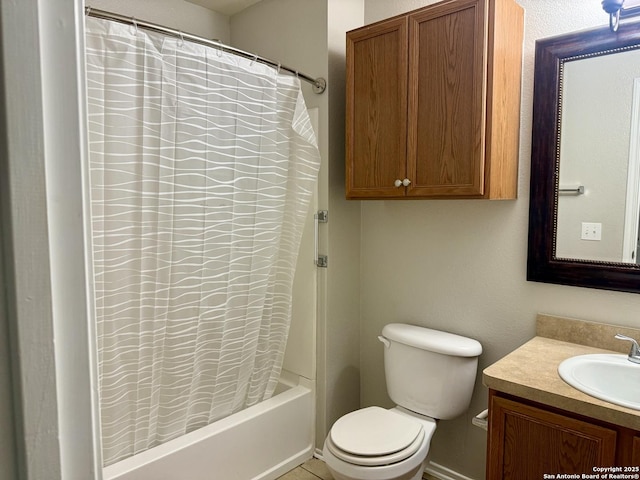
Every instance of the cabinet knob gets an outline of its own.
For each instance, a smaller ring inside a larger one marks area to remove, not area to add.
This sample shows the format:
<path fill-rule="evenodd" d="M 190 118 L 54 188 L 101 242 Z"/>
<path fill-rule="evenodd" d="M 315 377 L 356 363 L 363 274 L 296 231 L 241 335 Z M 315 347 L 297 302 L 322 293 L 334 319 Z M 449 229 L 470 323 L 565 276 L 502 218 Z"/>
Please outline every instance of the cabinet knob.
<path fill-rule="evenodd" d="M 409 179 L 405 178 L 404 180 L 396 179 L 394 182 L 395 187 L 399 187 L 403 186 L 406 187 L 410 185 L 411 183 L 411 181 Z"/>

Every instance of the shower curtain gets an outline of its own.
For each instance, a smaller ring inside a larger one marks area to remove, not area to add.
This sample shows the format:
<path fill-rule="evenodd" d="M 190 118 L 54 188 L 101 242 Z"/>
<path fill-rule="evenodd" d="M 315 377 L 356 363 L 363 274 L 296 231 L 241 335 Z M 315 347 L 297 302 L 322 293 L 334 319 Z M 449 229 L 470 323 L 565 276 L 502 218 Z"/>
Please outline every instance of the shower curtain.
<path fill-rule="evenodd" d="M 319 155 L 298 80 L 271 67 L 211 48 L 107 20 L 86 18 L 86 53 L 89 123 L 91 220 L 103 456 L 105 466 L 218 420 L 271 396 L 279 376 L 290 322 L 292 282 L 303 225 L 319 169 Z"/>

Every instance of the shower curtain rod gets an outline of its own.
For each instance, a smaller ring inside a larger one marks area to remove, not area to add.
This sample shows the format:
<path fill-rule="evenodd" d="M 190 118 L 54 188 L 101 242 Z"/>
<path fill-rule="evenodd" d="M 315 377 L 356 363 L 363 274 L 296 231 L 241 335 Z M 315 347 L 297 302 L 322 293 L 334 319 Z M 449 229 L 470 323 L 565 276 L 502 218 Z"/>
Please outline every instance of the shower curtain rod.
<path fill-rule="evenodd" d="M 324 92 L 326 88 L 326 81 L 323 77 L 314 78 L 291 68 L 269 59 L 224 44 L 218 41 L 204 38 L 167 27 L 118 14 L 102 10 L 97 9 L 87 6 L 85 9 L 85 14 L 93 17 L 116 21 L 122 23 L 132 25 L 137 28 L 142 28 L 196 43 L 208 46 L 265 64 L 272 66 L 280 70 L 284 70 L 293 74 L 299 78 L 312 84 L 314 93 L 320 94 Z"/>

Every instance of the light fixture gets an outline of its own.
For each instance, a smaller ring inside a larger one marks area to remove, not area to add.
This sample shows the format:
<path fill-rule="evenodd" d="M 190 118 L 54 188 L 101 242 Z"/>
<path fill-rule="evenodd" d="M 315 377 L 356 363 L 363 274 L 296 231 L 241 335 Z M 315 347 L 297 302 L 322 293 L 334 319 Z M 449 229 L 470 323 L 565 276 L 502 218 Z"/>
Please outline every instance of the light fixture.
<path fill-rule="evenodd" d="M 612 32 L 617 32 L 620 23 L 620 19 L 622 18 L 640 15 L 640 0 L 602 0 L 602 7 L 609 15 L 609 24 Z"/>

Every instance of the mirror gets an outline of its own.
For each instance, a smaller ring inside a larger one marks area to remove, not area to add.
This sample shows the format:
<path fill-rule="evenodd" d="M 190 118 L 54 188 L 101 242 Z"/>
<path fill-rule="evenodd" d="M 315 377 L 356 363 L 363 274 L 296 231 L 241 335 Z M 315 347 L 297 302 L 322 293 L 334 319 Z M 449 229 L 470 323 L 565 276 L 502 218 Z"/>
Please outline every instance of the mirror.
<path fill-rule="evenodd" d="M 638 147 L 640 96 L 640 48 L 608 53 L 567 61 L 562 64 L 561 79 L 559 166 L 556 230 L 556 257 L 611 262 L 636 263 L 638 241 L 640 166 Z"/>
<path fill-rule="evenodd" d="M 621 25 L 615 34 L 607 27 L 538 40 L 536 46 L 532 140 L 532 151 L 527 280 L 640 293 L 640 266 L 638 262 L 638 235 L 640 220 L 640 26 L 636 24 Z"/>

